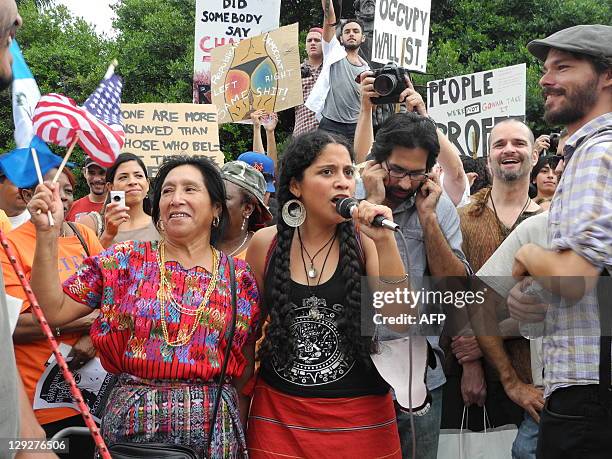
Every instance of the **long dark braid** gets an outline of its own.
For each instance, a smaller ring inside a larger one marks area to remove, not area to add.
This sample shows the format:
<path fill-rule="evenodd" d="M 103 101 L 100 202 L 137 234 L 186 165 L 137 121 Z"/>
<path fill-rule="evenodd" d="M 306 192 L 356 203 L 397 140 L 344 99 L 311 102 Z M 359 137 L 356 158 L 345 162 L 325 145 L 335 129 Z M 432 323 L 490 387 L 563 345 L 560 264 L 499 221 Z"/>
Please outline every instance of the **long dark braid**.
<path fill-rule="evenodd" d="M 339 225 L 339 232 L 340 256 L 339 263 L 342 279 L 345 285 L 345 304 L 344 311 L 338 322 L 338 329 L 345 340 L 342 344 L 342 349 L 347 357 L 366 360 L 373 347 L 371 338 L 367 336 L 362 336 L 361 326 L 362 314 L 361 306 L 362 300 L 361 277 L 365 270 L 360 260 L 361 256 L 353 224 L 350 220 Z"/>
<path fill-rule="evenodd" d="M 277 226 L 277 245 L 272 255 L 275 261 L 271 281 L 266 287 L 269 293 L 265 295 L 268 302 L 270 323 L 266 331 L 266 335 L 259 352 L 259 358 L 264 359 L 272 358 L 279 363 L 291 365 L 294 358 L 295 340 L 291 330 L 291 325 L 295 314 L 294 307 L 289 298 L 291 281 L 290 274 L 290 252 L 295 229 L 288 226 L 279 216 Z M 360 304 L 361 300 L 359 252 L 352 223 L 348 222 L 339 225 L 340 262 L 342 279 L 346 286 L 346 303 L 344 316 L 340 318 L 338 326 L 345 338 L 341 344 L 344 354 L 355 358 L 368 356 L 370 339 L 362 337 L 360 331 Z M 277 185 L 277 198 L 279 210 L 288 201 L 296 198 L 290 191 L 291 179 L 302 181 L 304 170 L 314 162 L 321 151 L 330 143 L 340 144 L 345 146 L 353 159 L 352 149 L 345 139 L 323 131 L 316 131 L 296 137 L 287 147 L 280 164 L 280 173 Z"/>

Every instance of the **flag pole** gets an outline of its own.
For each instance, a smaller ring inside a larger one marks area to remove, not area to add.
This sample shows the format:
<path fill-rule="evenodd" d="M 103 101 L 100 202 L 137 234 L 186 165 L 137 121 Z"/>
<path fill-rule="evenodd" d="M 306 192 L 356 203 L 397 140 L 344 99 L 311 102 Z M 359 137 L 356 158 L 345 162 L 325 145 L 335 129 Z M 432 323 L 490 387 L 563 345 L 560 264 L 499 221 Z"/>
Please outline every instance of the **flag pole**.
<path fill-rule="evenodd" d="M 38 158 L 35 148 L 31 148 L 31 152 L 32 154 L 38 180 L 41 185 L 43 184 L 43 179 L 39 161 Z M 54 226 L 54 220 L 51 212 L 50 209 L 47 213 L 49 221 L 49 226 Z"/>
<path fill-rule="evenodd" d="M 78 132 L 72 143 L 69 147 L 67 152 L 64 157 L 62 163 L 61 163 L 55 176 L 53 179 L 52 183 L 57 183 L 61 173 L 66 164 L 69 159 L 76 144 L 79 139 Z M 103 79 L 109 79 L 114 73 L 115 69 L 118 65 L 118 61 L 115 59 L 113 59 L 108 67 Z"/>
<path fill-rule="evenodd" d="M 31 305 L 34 314 L 55 356 L 58 365 L 61 370 L 65 380 L 68 385 L 72 396 L 78 406 L 85 423 L 91 434 L 100 455 L 103 459 L 112 459 L 102 436 L 94 421 L 88 406 L 85 402 L 81 392 L 76 383 L 73 375 L 70 371 L 56 341 L 50 326 L 47 321 L 20 263 L 3 232 L 0 229 L 0 242 L 20 282 Z"/>
<path fill-rule="evenodd" d="M 52 183 L 57 183 L 61 174 L 63 169 L 68 161 L 76 144 L 79 139 L 79 137 L 78 132 L 73 141 L 69 147 L 67 152 L 64 157 L 52 181 Z"/>

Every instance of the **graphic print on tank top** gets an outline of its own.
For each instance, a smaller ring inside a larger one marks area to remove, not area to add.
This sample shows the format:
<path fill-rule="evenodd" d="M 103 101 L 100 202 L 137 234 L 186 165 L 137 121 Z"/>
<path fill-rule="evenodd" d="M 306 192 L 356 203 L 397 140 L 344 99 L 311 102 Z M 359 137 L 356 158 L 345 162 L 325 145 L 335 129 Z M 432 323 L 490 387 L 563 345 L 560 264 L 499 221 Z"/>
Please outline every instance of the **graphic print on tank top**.
<path fill-rule="evenodd" d="M 301 307 L 294 305 L 295 317 L 291 327 L 291 332 L 294 337 L 296 349 L 296 357 L 291 366 L 280 368 L 277 361 L 273 360 L 273 368 L 277 375 L 284 380 L 295 385 L 308 386 L 328 384 L 339 380 L 349 373 L 355 363 L 354 360 L 347 360 L 340 348 L 339 332 L 337 326 L 337 320 L 343 311 L 343 306 L 339 304 L 328 306 L 326 300 L 313 295 L 303 299 Z"/>

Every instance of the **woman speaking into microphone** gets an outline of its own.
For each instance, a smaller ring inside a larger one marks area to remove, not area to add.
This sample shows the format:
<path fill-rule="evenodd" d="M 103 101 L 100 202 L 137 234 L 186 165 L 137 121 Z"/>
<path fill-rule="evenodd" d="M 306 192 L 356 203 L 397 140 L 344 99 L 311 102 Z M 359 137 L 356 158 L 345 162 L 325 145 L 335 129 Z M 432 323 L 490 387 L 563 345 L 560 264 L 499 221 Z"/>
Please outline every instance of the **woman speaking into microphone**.
<path fill-rule="evenodd" d="M 354 194 L 355 182 L 352 149 L 345 139 L 322 131 L 316 131 L 295 138 L 285 151 L 281 164 L 277 196 L 281 216 L 276 227 L 263 228 L 253 235 L 246 259 L 253 269 L 264 300 L 268 322 L 260 352 L 261 368 L 253 384 L 247 443 L 250 458 L 279 457 L 326 457 L 337 454 L 347 457 L 401 457 L 393 403 L 388 384 L 381 378 L 369 355 L 377 349 L 372 337 L 362 335 L 362 321 L 372 321 L 371 316 L 362 317 L 362 275 L 378 279 L 392 287 L 408 288 L 409 284 L 392 231 L 370 224 L 379 215 L 392 222 L 390 208 L 361 201 L 348 221 L 336 212 L 337 202 Z"/>

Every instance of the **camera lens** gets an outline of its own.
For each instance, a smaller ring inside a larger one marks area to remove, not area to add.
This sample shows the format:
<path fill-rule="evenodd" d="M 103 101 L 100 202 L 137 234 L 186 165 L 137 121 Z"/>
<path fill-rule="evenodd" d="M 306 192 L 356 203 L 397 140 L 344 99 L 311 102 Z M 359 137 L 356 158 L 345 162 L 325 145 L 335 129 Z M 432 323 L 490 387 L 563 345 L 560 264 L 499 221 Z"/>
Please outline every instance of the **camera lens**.
<path fill-rule="evenodd" d="M 114 197 L 113 195 L 113 200 L 117 202 L 119 202 L 121 199 L 121 197 L 117 195 L 115 195 Z"/>
<path fill-rule="evenodd" d="M 392 93 L 396 87 L 397 83 L 397 79 L 395 75 L 389 74 L 381 74 L 376 77 L 373 84 L 374 90 L 381 96 L 386 96 Z"/>

